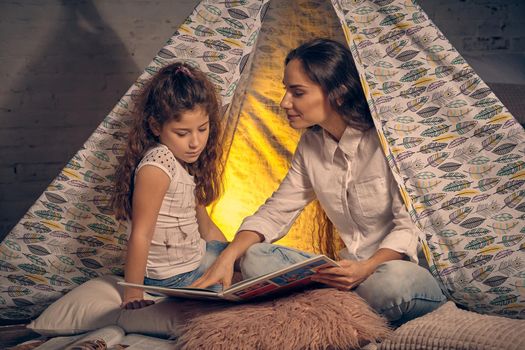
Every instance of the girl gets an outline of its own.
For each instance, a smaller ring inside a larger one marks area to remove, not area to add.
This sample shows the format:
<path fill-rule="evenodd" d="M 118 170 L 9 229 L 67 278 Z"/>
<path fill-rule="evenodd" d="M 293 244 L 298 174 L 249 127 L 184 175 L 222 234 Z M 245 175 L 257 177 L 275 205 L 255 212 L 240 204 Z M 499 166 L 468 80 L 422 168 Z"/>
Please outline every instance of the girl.
<path fill-rule="evenodd" d="M 205 274 L 193 285 L 200 287 L 219 282 L 228 287 L 231 282 L 234 261 L 244 255 L 241 264 L 244 279 L 272 271 L 306 258 L 310 254 L 262 242 L 273 242 L 284 236 L 298 215 L 308 203 L 317 198 L 329 219 L 320 234 L 319 245 L 322 253 L 343 258 L 339 262 L 341 267 L 323 269 L 313 279 L 341 290 L 354 290 L 377 311 L 394 323 L 401 323 L 431 311 L 443 303 L 445 299 L 437 283 L 428 271 L 417 264 L 417 230 L 402 202 L 400 195 L 381 148 L 350 51 L 340 43 L 325 39 L 317 39 L 306 43 L 291 51 L 285 59 L 284 83 L 286 91 L 281 103 L 291 127 L 295 129 L 307 129 L 297 147 L 289 172 L 276 191 L 256 213 L 244 220 L 234 240 Z M 335 232 L 334 225 L 344 245 L 344 249 L 337 254 L 338 237 Z"/>
<path fill-rule="evenodd" d="M 222 173 L 220 136 L 219 104 L 214 87 L 202 72 L 184 63 L 175 63 L 161 69 L 141 91 L 136 103 L 134 124 L 130 130 L 127 148 L 120 162 L 116 175 L 116 187 L 112 202 L 117 219 L 131 219 L 131 225 L 125 269 L 125 281 L 133 283 L 171 287 L 181 287 L 189 285 L 207 269 L 227 244 L 223 234 L 210 218 L 205 207 L 219 197 L 222 189 L 221 177 Z M 137 309 L 154 303 L 145 300 L 142 289 L 125 287 L 122 308 Z"/>

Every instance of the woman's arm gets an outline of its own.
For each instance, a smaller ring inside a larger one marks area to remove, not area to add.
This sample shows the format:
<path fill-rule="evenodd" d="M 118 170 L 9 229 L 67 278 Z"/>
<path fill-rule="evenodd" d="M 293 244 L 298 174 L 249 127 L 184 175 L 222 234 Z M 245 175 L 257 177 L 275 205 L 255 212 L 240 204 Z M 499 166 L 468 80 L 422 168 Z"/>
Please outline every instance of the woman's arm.
<path fill-rule="evenodd" d="M 397 183 L 391 175 L 390 190 L 392 201 L 391 210 L 393 219 L 392 220 L 393 226 L 391 231 L 386 235 L 384 237 L 379 246 L 380 249 L 383 248 L 392 250 L 402 254 L 404 258 L 406 257 L 417 264 L 418 260 L 417 254 L 418 244 L 419 230 L 412 220 L 403 200 L 399 189 Z"/>
<path fill-rule="evenodd" d="M 306 205 L 314 199 L 315 195 L 306 167 L 303 153 L 309 146 L 305 144 L 305 134 L 300 141 L 287 174 L 277 190 L 273 194 L 257 211 L 254 215 L 245 218 L 234 239 L 204 275 L 191 285 L 195 287 L 203 288 L 216 283 L 222 283 L 224 288 L 230 287 L 235 261 L 244 254 L 251 245 L 265 241 L 274 241 L 286 234 L 296 218 Z"/>
<path fill-rule="evenodd" d="M 214 240 L 226 242 L 228 241 L 222 232 L 216 225 L 210 217 L 204 205 L 196 205 L 196 215 L 200 234 L 202 239 L 206 241 L 210 241 Z"/>
<path fill-rule="evenodd" d="M 170 183 L 170 179 L 164 171 L 154 166 L 145 165 L 139 170 L 136 176 L 132 205 L 132 228 L 130 237 L 128 243 L 128 248 L 125 267 L 125 282 L 141 284 L 143 283 L 150 243 L 154 232 L 155 226 L 162 202 Z M 134 309 L 143 307 L 152 304 L 152 302 L 144 300 L 143 290 L 137 288 L 125 287 L 123 301 L 121 307 L 128 309 Z"/>

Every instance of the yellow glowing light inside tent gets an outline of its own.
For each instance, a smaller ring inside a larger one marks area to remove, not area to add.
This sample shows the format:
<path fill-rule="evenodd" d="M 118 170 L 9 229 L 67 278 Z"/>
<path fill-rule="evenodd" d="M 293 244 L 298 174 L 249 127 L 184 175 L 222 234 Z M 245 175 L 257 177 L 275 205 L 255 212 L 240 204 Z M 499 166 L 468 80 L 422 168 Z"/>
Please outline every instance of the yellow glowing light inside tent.
<path fill-rule="evenodd" d="M 227 159 L 225 170 L 225 190 L 223 196 L 213 205 L 209 209 L 211 218 L 223 232 L 230 241 L 234 235 L 244 218 L 254 213 L 276 189 L 288 171 L 290 159 L 295 149 L 301 133 L 291 128 L 283 114 L 278 114 L 249 93 L 244 102 L 245 106 L 241 112 Z M 277 243 L 311 251 L 311 230 L 303 226 L 309 220 L 298 220 L 287 235 Z M 280 82 L 275 79 L 252 82 L 256 91 L 268 90 L 269 85 L 272 90 L 272 98 L 281 97 L 284 91 Z M 301 218 L 311 210 L 307 209 Z"/>
<path fill-rule="evenodd" d="M 225 173 L 225 193 L 209 210 L 212 218 L 230 241 L 244 218 L 254 213 L 276 189 L 287 172 L 291 158 L 301 133 L 291 128 L 283 112 L 278 106 L 285 91 L 282 84 L 285 57 L 289 50 L 314 37 L 329 37 L 341 42 L 345 40 L 339 20 L 328 1 L 324 12 L 317 8 L 306 7 L 295 1 L 281 1 L 278 6 L 269 6 L 263 25 L 270 29 L 260 31 L 251 59 L 252 64 L 242 73 L 249 72 L 249 79 L 244 80 L 246 89 L 233 99 L 240 111 L 233 114 L 234 126 L 232 143 L 227 158 Z M 308 206 L 297 219 L 287 235 L 277 243 L 298 248 L 303 250 L 312 251 L 312 240 L 315 206 Z M 345 26 L 346 33 L 349 39 L 351 34 Z"/>

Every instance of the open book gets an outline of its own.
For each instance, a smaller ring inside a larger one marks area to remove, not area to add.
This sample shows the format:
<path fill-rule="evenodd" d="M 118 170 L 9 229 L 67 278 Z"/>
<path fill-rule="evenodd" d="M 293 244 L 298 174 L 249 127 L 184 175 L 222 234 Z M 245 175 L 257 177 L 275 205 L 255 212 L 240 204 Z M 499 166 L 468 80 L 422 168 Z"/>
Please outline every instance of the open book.
<path fill-rule="evenodd" d="M 311 283 L 311 276 L 316 273 L 318 269 L 333 266 L 339 266 L 336 262 L 324 255 L 316 256 L 271 273 L 239 282 L 222 291 L 218 292 L 209 289 L 191 288 L 187 287 L 183 288 L 170 288 L 154 286 L 149 286 L 124 282 L 117 282 L 122 285 L 141 288 L 147 291 L 166 296 L 200 299 L 208 299 L 238 301 L 246 300 L 267 295 L 267 294 L 280 292 L 287 289 L 301 287 Z"/>
<path fill-rule="evenodd" d="M 176 341 L 136 334 L 130 334 L 126 335 L 124 330 L 117 326 L 112 325 L 79 335 L 60 337 L 55 337 L 50 339 L 41 345 L 35 348 L 35 350 L 91 350 L 95 349 L 100 350 L 149 350 L 153 349 L 162 350 L 172 350 Z"/>

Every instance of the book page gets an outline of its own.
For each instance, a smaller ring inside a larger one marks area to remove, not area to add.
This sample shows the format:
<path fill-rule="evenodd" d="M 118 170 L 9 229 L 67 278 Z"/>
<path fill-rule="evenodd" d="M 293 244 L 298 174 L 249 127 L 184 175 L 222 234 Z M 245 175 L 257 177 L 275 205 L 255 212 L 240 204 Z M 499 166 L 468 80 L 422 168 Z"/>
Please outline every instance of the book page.
<path fill-rule="evenodd" d="M 318 269 L 331 266 L 339 266 L 335 261 L 323 255 L 319 255 L 295 264 L 275 272 L 247 280 L 242 281 L 232 286 L 224 292 L 225 298 L 234 298 L 243 300 L 252 298 L 287 289 L 300 287 L 311 283 L 311 276 L 315 274 Z"/>
<path fill-rule="evenodd" d="M 336 262 L 324 255 L 318 255 L 274 272 L 261 276 L 241 281 L 233 285 L 229 288 L 221 292 L 215 292 L 208 289 L 192 288 L 170 288 L 154 286 L 149 286 L 124 282 L 117 282 L 121 285 L 141 288 L 149 292 L 153 292 L 167 296 L 196 299 L 221 300 L 237 301 L 246 300 L 286 289 L 302 286 L 311 283 L 311 275 L 315 274 L 318 269 L 330 266 L 339 266 Z"/>
<path fill-rule="evenodd" d="M 141 288 L 147 291 L 166 296 L 188 298 L 194 299 L 215 300 L 221 300 L 222 298 L 221 293 L 219 293 L 209 289 L 193 288 L 186 287 L 176 288 L 171 288 L 156 286 L 151 286 L 139 284 L 135 284 L 126 282 L 118 282 L 119 285 Z"/>
<path fill-rule="evenodd" d="M 170 350 L 174 349 L 175 340 L 171 340 L 142 335 L 140 334 L 127 334 L 122 340 L 119 344 L 115 345 L 107 350 L 119 350 L 123 349 L 130 350 Z"/>
<path fill-rule="evenodd" d="M 66 336 L 54 337 L 48 340 L 44 343 L 35 348 L 35 350 L 52 350 L 63 349 L 67 346 L 73 343 L 81 338 L 85 336 L 85 334 L 79 334 L 81 335 Z"/>
<path fill-rule="evenodd" d="M 109 326 L 90 332 L 80 339 L 72 344 L 66 347 L 65 350 L 82 350 L 84 345 L 95 345 L 98 343 L 99 345 L 102 340 L 107 348 L 118 343 L 122 340 L 125 335 L 125 333 L 123 329 L 117 326 Z M 88 347 L 85 349 L 93 349 Z"/>
<path fill-rule="evenodd" d="M 123 338 L 125 334 L 124 330 L 117 326 L 108 326 L 100 329 L 79 335 L 64 337 L 55 337 L 34 349 L 39 350 L 63 350 L 104 349 L 120 342 Z"/>

